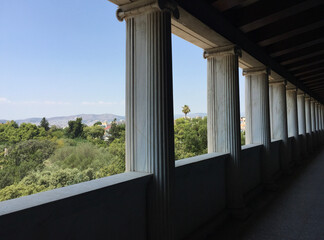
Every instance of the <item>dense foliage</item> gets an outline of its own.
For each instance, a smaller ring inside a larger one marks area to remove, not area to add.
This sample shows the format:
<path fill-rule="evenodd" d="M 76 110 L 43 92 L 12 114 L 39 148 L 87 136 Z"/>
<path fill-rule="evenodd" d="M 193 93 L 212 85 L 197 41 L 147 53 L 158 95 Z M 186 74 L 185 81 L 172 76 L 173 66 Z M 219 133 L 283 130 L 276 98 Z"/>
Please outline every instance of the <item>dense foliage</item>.
<path fill-rule="evenodd" d="M 33 124 L 22 124 L 19 126 L 13 121 L 0 125 L 0 201 L 18 197 L 65 186 L 119 173 L 124 172 L 125 168 L 125 128 L 124 124 L 118 125 L 115 121 L 108 135 L 113 135 L 116 139 L 109 142 L 102 140 L 105 131 L 98 123 L 90 127 L 84 125 L 81 118 L 69 122 L 69 126 L 63 129 L 53 126 L 49 128 L 47 120 L 44 117 L 39 127 Z"/>
<path fill-rule="evenodd" d="M 241 131 L 241 144 L 242 146 L 245 145 L 245 131 Z"/>
<path fill-rule="evenodd" d="M 125 171 L 125 124 L 118 124 L 116 120 L 112 122 L 108 134 L 108 140 L 104 142 L 103 138 L 105 131 L 100 121 L 91 126 L 87 126 L 83 124 L 81 118 L 69 122 L 68 127 L 64 129 L 53 126 L 49 127 L 47 120 L 43 118 L 40 126 L 28 123 L 24 123 L 19 126 L 13 121 L 4 124 L 0 124 L 0 201 L 18 197 L 99 178 L 123 172 Z M 207 117 L 201 118 L 185 118 L 176 119 L 174 123 L 175 145 L 175 159 L 177 160 L 207 153 Z M 241 132 L 241 142 L 243 146 L 245 142 L 245 133 Z"/>
<path fill-rule="evenodd" d="M 175 139 L 175 159 L 177 160 L 190 157 L 207 153 L 207 117 L 203 118 L 180 118 L 175 121 L 174 129 Z"/>

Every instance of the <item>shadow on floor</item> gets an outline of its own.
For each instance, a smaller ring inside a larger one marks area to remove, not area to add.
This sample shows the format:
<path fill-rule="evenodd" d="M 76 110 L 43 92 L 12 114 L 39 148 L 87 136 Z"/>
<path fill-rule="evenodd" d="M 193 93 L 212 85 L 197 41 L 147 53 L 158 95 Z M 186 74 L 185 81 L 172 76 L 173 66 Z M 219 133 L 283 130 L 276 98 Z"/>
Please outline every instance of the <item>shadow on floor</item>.
<path fill-rule="evenodd" d="M 300 166 L 296 166 L 291 176 L 281 177 L 277 183 L 279 187 L 277 192 L 265 192 L 247 207 L 251 209 L 252 215 L 244 221 L 233 220 L 233 219 L 227 221 L 206 239 L 211 240 L 217 239 L 218 240 L 281 240 L 324 240 L 324 149 L 315 153 L 309 158 L 303 161 Z"/>

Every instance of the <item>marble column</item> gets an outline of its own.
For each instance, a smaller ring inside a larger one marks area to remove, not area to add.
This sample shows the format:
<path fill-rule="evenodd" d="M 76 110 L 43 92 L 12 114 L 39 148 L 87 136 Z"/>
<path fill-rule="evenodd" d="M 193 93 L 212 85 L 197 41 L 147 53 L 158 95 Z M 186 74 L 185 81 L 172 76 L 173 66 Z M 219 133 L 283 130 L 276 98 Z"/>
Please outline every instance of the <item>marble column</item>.
<path fill-rule="evenodd" d="M 310 101 L 311 109 L 311 131 L 314 132 L 315 132 L 316 121 L 315 118 L 315 102 L 312 98 Z"/>
<path fill-rule="evenodd" d="M 324 128 L 324 122 L 323 119 L 324 121 L 323 117 L 324 109 L 323 110 L 323 106 L 321 103 L 321 130 L 323 130 Z"/>
<path fill-rule="evenodd" d="M 281 151 L 281 165 L 284 172 L 289 173 L 289 160 L 290 158 L 288 148 L 288 142 L 287 119 L 286 96 L 286 83 L 284 79 L 279 80 L 275 80 L 269 84 L 269 88 L 270 110 L 270 117 L 271 135 L 271 139 L 278 139 L 282 140 Z"/>
<path fill-rule="evenodd" d="M 307 139 L 307 145 L 308 153 L 312 153 L 312 135 L 311 118 L 311 107 L 310 98 L 307 94 L 305 97 L 305 110 L 306 128 L 306 133 L 308 134 Z"/>
<path fill-rule="evenodd" d="M 316 131 L 319 131 L 319 104 L 320 103 L 316 102 L 315 107 L 316 107 L 315 111 L 316 117 Z"/>
<path fill-rule="evenodd" d="M 302 136 L 301 140 L 303 141 L 300 143 L 303 157 L 306 157 L 307 153 L 307 148 L 306 125 L 305 106 L 305 94 L 302 92 L 298 92 L 297 95 L 297 100 L 298 124 L 298 134 Z"/>
<path fill-rule="evenodd" d="M 315 109 L 315 101 L 312 97 L 311 101 L 310 106 L 311 104 L 311 122 L 312 138 L 312 148 L 314 151 L 317 147 L 317 143 L 316 130 L 316 126 Z"/>
<path fill-rule="evenodd" d="M 171 31 L 171 14 L 176 13 L 176 7 L 171 5 L 164 6 L 157 2 L 147 1 L 136 1 L 123 5 L 117 10 L 117 18 L 121 21 L 125 19 L 126 23 L 126 171 L 148 172 L 153 174 L 152 183 L 149 189 L 147 202 L 148 206 L 148 239 L 174 239 L 173 223 L 174 179 L 175 164 L 174 153 L 174 136 L 172 70 Z"/>
<path fill-rule="evenodd" d="M 321 113 L 320 103 L 318 103 L 317 107 L 318 115 L 317 120 L 318 118 L 318 131 L 320 131 L 321 123 L 320 115 Z"/>
<path fill-rule="evenodd" d="M 265 186 L 269 188 L 274 185 L 274 181 L 271 170 L 270 147 L 271 140 L 270 137 L 270 127 L 269 104 L 269 79 L 268 81 L 269 70 L 266 68 L 251 68 L 243 70 L 243 74 L 246 78 L 245 79 L 245 100 L 246 122 L 246 144 L 263 144 L 264 147 L 262 153 L 261 164 L 262 180 Z"/>
<path fill-rule="evenodd" d="M 317 147 L 319 147 L 321 141 L 320 137 L 319 128 L 319 109 L 318 105 L 319 106 L 317 101 L 316 101 L 314 106 L 315 110 L 315 129 L 317 141 L 317 145 L 318 143 Z"/>
<path fill-rule="evenodd" d="M 298 113 L 297 106 L 297 89 L 295 88 L 287 88 L 287 95 L 286 93 L 287 99 L 287 114 L 288 132 L 288 136 L 298 138 L 298 116 L 297 111 Z"/>
<path fill-rule="evenodd" d="M 320 130 L 322 142 L 321 144 L 323 145 L 324 143 L 324 134 L 323 130 L 324 126 L 323 115 L 324 111 L 323 106 L 324 105 L 320 104 L 320 110 L 321 108 L 320 115 L 320 121 L 321 123 Z"/>
<path fill-rule="evenodd" d="M 296 86 L 291 88 L 287 88 L 287 94 L 286 92 L 287 100 L 287 114 L 288 132 L 288 136 L 290 137 L 294 137 L 294 142 L 291 150 L 292 154 L 292 160 L 296 161 L 296 163 L 300 163 L 300 153 L 298 137 L 298 125 L 297 96 L 297 90 Z"/>
<path fill-rule="evenodd" d="M 319 124 L 318 128 L 320 140 L 320 144 L 322 145 L 323 144 L 323 140 L 322 127 L 322 107 L 320 103 L 318 105 L 318 118 Z"/>
<path fill-rule="evenodd" d="M 321 132 L 323 124 L 322 119 L 322 106 L 323 105 L 319 104 L 319 129 Z"/>
<path fill-rule="evenodd" d="M 320 112 L 320 117 L 321 125 L 320 130 L 323 130 L 323 124 L 324 126 L 323 119 L 323 106 L 324 105 L 320 104 L 321 114 Z"/>
<path fill-rule="evenodd" d="M 225 46 L 206 50 L 203 57 L 207 58 L 207 101 L 207 113 L 208 117 L 207 121 L 208 131 L 208 153 L 215 152 L 230 153 L 230 158 L 227 167 L 227 192 L 228 206 L 235 214 L 235 210 L 243 208 L 244 204 L 240 172 L 241 137 L 240 132 L 240 114 L 239 91 L 238 59 L 242 52 L 235 46 Z"/>
<path fill-rule="evenodd" d="M 323 106 L 321 103 L 320 107 L 321 105 L 321 113 L 320 117 L 321 121 L 321 129 L 322 131 L 324 126 L 323 117 Z"/>
<path fill-rule="evenodd" d="M 310 133 L 309 134 L 312 132 L 311 128 L 312 130 L 311 123 L 311 109 L 310 98 L 307 94 L 305 97 L 305 111 L 306 127 L 306 133 Z"/>

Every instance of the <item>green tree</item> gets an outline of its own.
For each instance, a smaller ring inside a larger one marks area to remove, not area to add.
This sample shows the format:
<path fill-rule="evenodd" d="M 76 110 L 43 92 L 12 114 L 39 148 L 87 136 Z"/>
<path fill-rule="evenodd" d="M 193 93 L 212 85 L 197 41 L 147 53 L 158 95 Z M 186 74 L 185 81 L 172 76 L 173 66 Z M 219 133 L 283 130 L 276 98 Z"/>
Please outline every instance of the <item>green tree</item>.
<path fill-rule="evenodd" d="M 177 160 L 181 159 L 195 156 L 207 153 L 207 117 L 202 118 L 196 118 L 192 119 L 186 118 L 180 118 L 175 121 L 174 129 L 175 141 L 175 159 Z"/>
<path fill-rule="evenodd" d="M 124 172 L 125 170 L 125 124 L 117 124 L 116 118 L 112 124 L 112 128 L 110 131 L 110 143 L 108 147 L 106 142 L 101 139 L 105 129 L 98 125 L 88 127 L 82 124 L 82 119 L 80 118 L 69 122 L 69 127 L 64 130 L 53 125 L 47 132 L 44 127 L 37 127 L 35 124 L 23 123 L 19 126 L 13 122 L 9 122 L 6 124 L 0 124 L 0 201 L 27 195 L 94 179 Z M 9 148 L 8 156 L 4 156 L 4 149 Z"/>
<path fill-rule="evenodd" d="M 185 118 L 186 118 L 188 113 L 191 111 L 188 105 L 184 105 L 182 108 L 182 112 L 185 114 Z"/>
<path fill-rule="evenodd" d="M 102 124 L 102 122 L 98 121 L 97 122 L 93 124 L 93 126 L 97 126 L 97 125 L 101 126 Z"/>
<path fill-rule="evenodd" d="M 53 138 L 59 139 L 64 137 L 64 131 L 63 129 L 58 127 L 55 125 L 53 125 L 48 132 L 49 136 Z"/>
<path fill-rule="evenodd" d="M 9 120 L 6 124 L 10 126 L 10 127 L 17 128 L 19 127 L 17 123 L 15 121 L 11 120 L 10 122 Z"/>
<path fill-rule="evenodd" d="M 91 138 L 89 139 L 101 139 L 103 137 L 105 130 L 101 126 L 95 125 L 91 127 L 85 127 L 84 130 L 84 135 L 87 139 Z"/>
<path fill-rule="evenodd" d="M 4 187 L 18 182 L 27 175 L 30 171 L 38 169 L 42 169 L 44 167 L 43 162 L 51 156 L 54 152 L 56 147 L 54 143 L 48 140 L 39 140 L 31 139 L 33 140 L 23 141 L 10 147 L 8 152 L 8 156 L 6 157 L 6 161 L 2 169 L 0 169 L 0 188 L 4 188 Z"/>
<path fill-rule="evenodd" d="M 245 131 L 241 131 L 241 145 L 245 145 Z"/>
<path fill-rule="evenodd" d="M 86 141 L 84 142 L 80 142 L 75 145 L 65 146 L 56 150 L 54 154 L 46 161 L 48 165 L 56 166 L 61 169 L 72 168 L 70 169 L 76 168 L 82 171 L 88 168 L 92 168 L 94 171 L 98 171 L 101 168 L 110 164 L 113 158 L 106 148 L 99 147 Z"/>
<path fill-rule="evenodd" d="M 111 127 L 108 132 L 109 137 L 108 140 L 108 144 L 112 143 L 114 140 L 120 138 L 123 133 L 124 131 L 125 133 L 125 124 L 117 124 L 117 120 L 115 119 L 114 119 L 111 124 Z"/>
<path fill-rule="evenodd" d="M 40 127 L 42 127 L 46 130 L 44 131 L 48 131 L 50 129 L 49 124 L 49 122 L 45 119 L 47 118 L 43 117 L 40 123 Z"/>
<path fill-rule="evenodd" d="M 67 136 L 71 138 L 78 138 L 83 136 L 83 132 L 84 124 L 82 124 L 82 118 L 78 118 L 74 121 L 69 121 L 68 123 L 67 132 Z"/>
<path fill-rule="evenodd" d="M 125 168 L 125 157 L 126 153 L 125 144 L 125 131 L 121 131 L 120 133 L 120 137 L 115 139 L 113 142 L 111 142 L 108 148 L 109 153 L 116 158 L 116 163 L 117 161 L 119 166 L 120 165 L 124 172 Z"/>

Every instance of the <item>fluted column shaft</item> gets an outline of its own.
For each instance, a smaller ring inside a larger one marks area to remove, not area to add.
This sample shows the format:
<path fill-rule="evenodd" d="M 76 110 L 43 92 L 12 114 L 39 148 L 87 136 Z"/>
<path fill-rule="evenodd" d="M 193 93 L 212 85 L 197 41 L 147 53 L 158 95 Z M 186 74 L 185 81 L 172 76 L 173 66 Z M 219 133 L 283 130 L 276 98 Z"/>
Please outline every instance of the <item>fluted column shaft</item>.
<path fill-rule="evenodd" d="M 305 136 L 306 134 L 306 125 L 305 108 L 305 96 L 303 92 L 302 94 L 298 94 L 297 96 L 298 118 L 298 133 Z"/>
<path fill-rule="evenodd" d="M 307 147 L 306 138 L 307 140 L 306 133 L 306 125 L 305 106 L 305 94 L 303 93 L 298 93 L 297 95 L 298 121 L 298 132 L 301 136 L 302 134 L 302 143 L 300 143 L 303 157 L 306 157 L 307 153 Z"/>
<path fill-rule="evenodd" d="M 120 21 L 126 19 L 126 171 L 132 171 L 152 173 L 153 178 L 148 197 L 148 239 L 174 239 L 172 211 L 174 194 L 174 171 L 175 167 L 174 158 L 173 92 L 172 83 L 172 62 L 171 39 L 171 12 L 163 9 L 157 4 L 138 6 L 138 2 L 120 6 L 116 14 Z"/>
<path fill-rule="evenodd" d="M 317 129 L 319 132 L 320 128 L 320 105 L 318 102 L 317 107 L 317 117 L 318 123 L 317 126 L 318 124 L 318 129 Z"/>
<path fill-rule="evenodd" d="M 311 106 L 311 131 L 314 132 L 315 132 L 316 121 L 315 118 L 315 104 L 314 100 L 311 100 L 310 104 Z"/>
<path fill-rule="evenodd" d="M 322 130 L 322 106 L 323 105 L 319 104 L 319 130 Z"/>
<path fill-rule="evenodd" d="M 308 133 L 307 144 L 308 152 L 311 153 L 312 153 L 313 146 L 312 135 L 312 128 L 311 111 L 311 104 L 310 97 L 307 95 L 305 98 L 305 108 L 306 126 L 306 133 Z"/>
<path fill-rule="evenodd" d="M 311 99 L 311 114 L 312 136 L 312 147 L 314 151 L 317 147 L 318 139 L 317 140 L 316 129 L 316 122 L 315 105 L 315 100 L 313 99 Z"/>
<path fill-rule="evenodd" d="M 288 136 L 290 137 L 292 136 L 296 138 L 297 140 L 298 136 L 298 122 L 297 103 L 297 90 L 295 89 L 290 89 L 292 90 L 287 90 L 287 112 L 288 132 Z"/>
<path fill-rule="evenodd" d="M 321 106 L 321 116 L 320 114 L 321 122 L 321 130 L 323 130 L 324 128 L 324 118 L 323 120 L 324 110 L 322 103 L 320 106 Z"/>
<path fill-rule="evenodd" d="M 318 131 L 319 129 L 319 110 L 318 106 L 319 106 L 317 102 L 315 102 L 315 130 Z"/>
<path fill-rule="evenodd" d="M 305 100 L 305 111 L 306 127 L 306 133 L 307 133 L 311 134 L 312 130 L 311 123 L 311 110 L 310 97 L 307 97 L 306 95 Z"/>
<path fill-rule="evenodd" d="M 319 129 L 320 131 L 319 127 L 320 125 L 320 120 L 319 116 L 320 112 L 319 106 L 319 102 L 316 102 L 316 128 L 318 143 L 318 147 L 320 147 L 321 143 L 321 135 Z"/>
<path fill-rule="evenodd" d="M 207 90 L 207 113 L 208 117 L 207 121 L 208 145 L 208 153 L 217 152 L 230 153 L 230 158 L 227 167 L 227 196 L 229 209 L 235 209 L 244 207 L 243 197 L 240 173 L 241 137 L 240 132 L 240 115 L 239 92 L 238 59 L 241 51 L 234 46 L 226 46 L 206 50 L 203 57 L 207 58 Z"/>
<path fill-rule="evenodd" d="M 298 164 L 300 160 L 300 153 L 298 137 L 298 123 L 297 102 L 297 89 L 295 88 L 293 89 L 287 89 L 287 94 L 286 92 L 287 100 L 287 114 L 288 132 L 288 136 L 290 137 L 294 137 L 295 142 L 295 146 L 291 149 L 292 151 L 292 157 Z"/>
<path fill-rule="evenodd" d="M 263 144 L 264 148 L 263 153 L 261 160 L 262 180 L 265 185 L 273 185 L 273 179 L 271 171 L 270 156 L 270 145 L 271 141 L 270 136 L 270 127 L 269 104 L 269 95 L 268 70 L 264 68 L 253 68 L 249 69 L 244 69 L 243 74 L 246 76 L 245 81 L 245 100 L 246 122 L 246 144 Z"/>
<path fill-rule="evenodd" d="M 323 130 L 324 126 L 324 122 L 323 115 L 324 112 L 323 109 L 324 111 L 323 106 L 321 103 L 321 124 L 322 122 L 321 126 L 321 130 Z"/>
<path fill-rule="evenodd" d="M 281 149 L 281 164 L 283 171 L 288 172 L 289 170 L 289 164 L 288 143 L 287 118 L 286 97 L 286 84 L 284 80 L 280 80 L 269 84 L 269 88 L 270 110 L 270 115 L 271 137 L 273 139 L 279 139 L 283 141 Z"/>
<path fill-rule="evenodd" d="M 324 126 L 323 119 L 323 106 L 321 103 L 320 107 L 321 111 L 320 117 L 321 123 L 321 128 L 319 129 L 323 130 L 323 124 Z"/>
<path fill-rule="evenodd" d="M 316 137 L 318 142 L 318 146 L 316 147 L 319 147 L 321 143 L 321 138 L 319 130 L 319 103 L 317 102 L 315 102 L 315 114 L 316 124 L 315 122 Z"/>
<path fill-rule="evenodd" d="M 318 107 L 318 115 L 319 127 L 318 127 L 320 142 L 321 146 L 323 143 L 323 139 L 322 124 L 322 106 L 319 102 Z"/>

